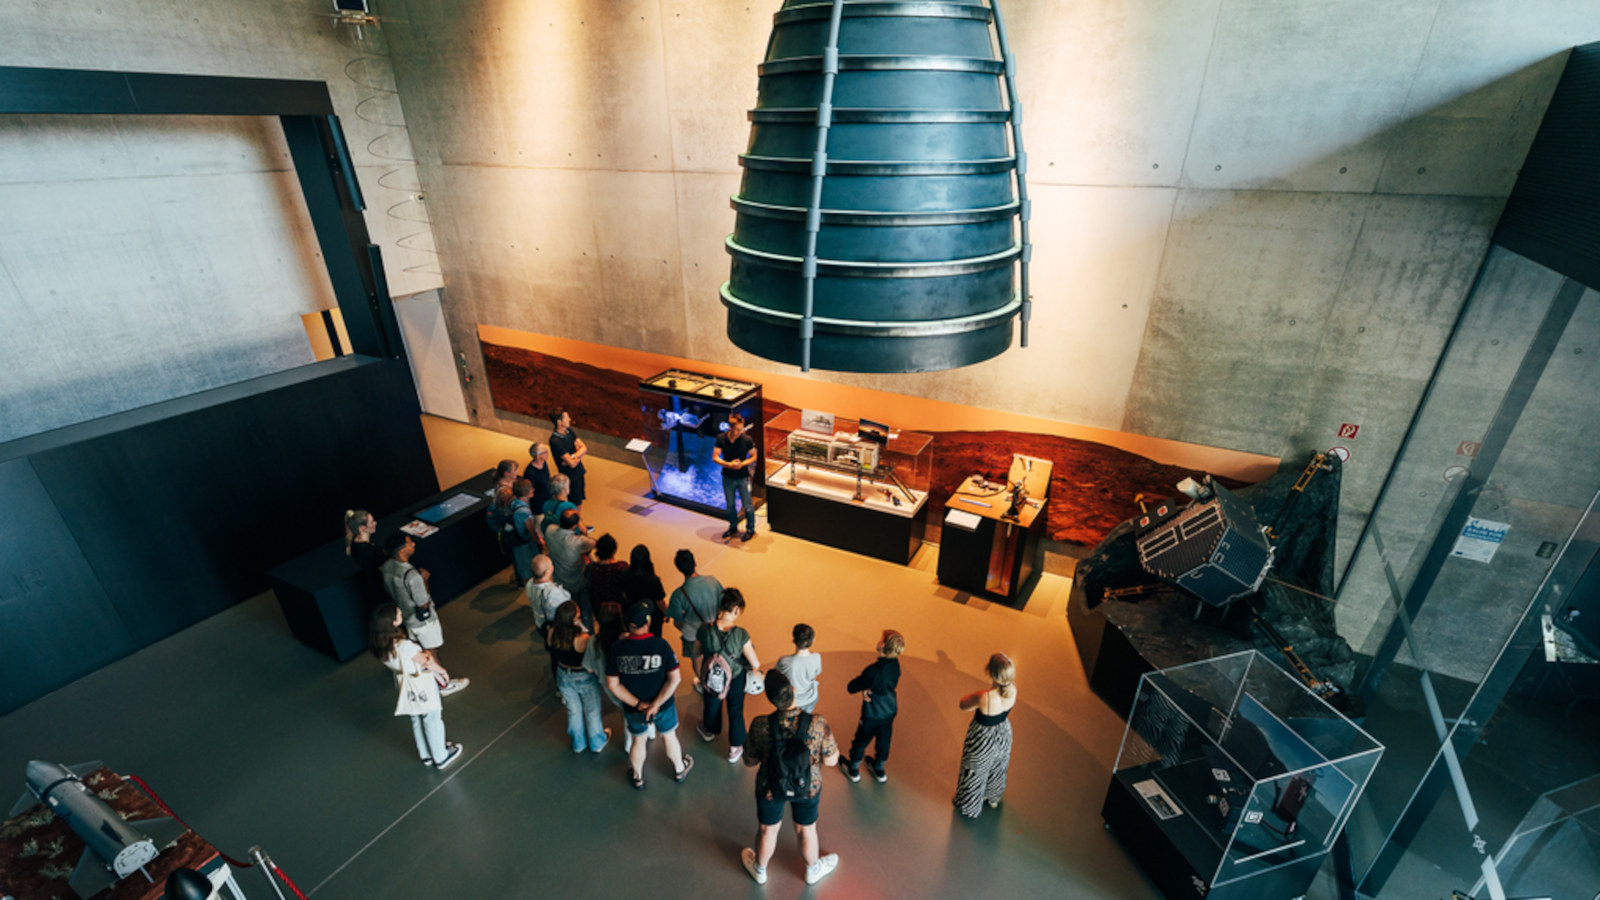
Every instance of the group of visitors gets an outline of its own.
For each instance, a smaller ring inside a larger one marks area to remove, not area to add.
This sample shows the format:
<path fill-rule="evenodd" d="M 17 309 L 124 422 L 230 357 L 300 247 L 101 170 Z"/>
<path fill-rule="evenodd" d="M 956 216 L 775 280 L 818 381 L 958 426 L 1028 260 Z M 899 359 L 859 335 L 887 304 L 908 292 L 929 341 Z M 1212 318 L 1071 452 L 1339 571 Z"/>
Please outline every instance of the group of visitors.
<path fill-rule="evenodd" d="M 861 698 L 860 717 L 847 753 L 842 753 L 828 722 L 816 712 L 823 668 L 813 627 L 799 622 L 791 631 L 794 650 L 765 672 L 749 632 L 738 624 L 748 605 L 742 592 L 700 572 L 693 552 L 681 548 L 672 559 L 682 583 L 667 595 L 645 545 L 634 545 L 626 562 L 618 559 L 619 544 L 609 533 L 596 537 L 582 519 L 584 443 L 571 432 L 571 414 L 558 410 L 549 444 L 534 443 L 520 478 L 514 460 L 500 463 L 489 518 L 532 610 L 536 649 L 547 650 L 556 690 L 567 710 L 567 731 L 574 753 L 602 752 L 613 735 L 603 724 L 603 695 L 622 711 L 628 781 L 643 790 L 650 743 L 660 739 L 675 782 L 683 783 L 696 761 L 681 745 L 675 694 L 684 680 L 681 661 L 689 661 L 702 708 L 694 731 L 707 744 L 727 733 L 727 760 L 754 768 L 758 829 L 754 846 L 742 850 L 742 863 L 755 882 L 765 885 L 784 811 L 788 807 L 811 885 L 835 871 L 839 855 L 821 853 L 816 828 L 824 767 L 837 767 L 850 782 L 860 782 L 862 769 L 886 783 L 905 641 L 899 632 L 885 629 L 875 647 L 877 658 L 845 686 Z M 441 700 L 467 686 L 468 678 L 453 678 L 438 657 L 444 638 L 427 587 L 428 573 L 409 562 L 416 545 L 404 532 L 388 537 L 381 552 L 371 546 L 377 523 L 367 512 L 346 512 L 347 552 L 364 568 L 377 568 L 392 601 L 372 612 L 370 651 L 393 672 L 401 690 L 395 715 L 409 715 L 422 764 L 443 770 L 464 752 L 459 744 L 445 740 Z M 961 698 L 958 707 L 975 712 L 965 742 L 953 805 L 966 818 L 998 805 L 1004 794 L 1011 742 L 1009 715 L 1017 701 L 1014 664 L 1003 654 L 994 654 L 985 668 L 990 686 Z M 726 474 L 731 538 L 737 533 L 736 501 L 750 502 L 733 472 L 746 471 L 755 454 L 740 442 L 739 423 L 730 423 L 731 443 L 715 453 Z M 745 723 L 744 697 L 763 692 L 776 711 Z M 666 619 L 677 627 L 681 657 L 662 635 Z M 753 515 L 743 536 L 753 533 Z"/>

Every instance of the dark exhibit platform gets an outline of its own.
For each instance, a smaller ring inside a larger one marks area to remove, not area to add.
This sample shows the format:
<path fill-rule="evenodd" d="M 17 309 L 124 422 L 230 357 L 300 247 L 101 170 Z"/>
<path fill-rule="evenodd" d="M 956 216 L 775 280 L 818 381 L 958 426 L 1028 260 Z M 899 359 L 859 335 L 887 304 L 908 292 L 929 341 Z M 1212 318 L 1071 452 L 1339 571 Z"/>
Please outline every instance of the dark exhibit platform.
<path fill-rule="evenodd" d="M 923 543 L 928 505 L 925 501 L 914 515 L 908 516 L 878 510 L 859 504 L 817 496 L 793 489 L 778 481 L 767 481 L 766 504 L 769 524 L 773 531 L 903 565 L 908 563 Z"/>
<path fill-rule="evenodd" d="M 266 573 L 292 634 L 301 642 L 342 662 L 367 649 L 369 611 L 389 599 L 377 571 L 363 571 L 345 551 L 343 538 L 329 542 Z M 436 523 L 438 532 L 415 540 L 414 564 L 429 571 L 429 590 L 436 603 L 441 606 L 506 566 L 495 534 L 489 529 L 485 515 L 495 474 L 491 469 L 439 493 L 415 501 L 398 512 L 379 519 L 373 543 L 380 548 L 387 537 L 417 518 L 417 514 L 461 494 L 473 495 L 475 501 Z"/>
<path fill-rule="evenodd" d="M 1356 669 L 1355 653 L 1337 632 L 1328 596 L 1333 590 L 1333 552 L 1341 473 L 1337 459 L 1331 460 L 1332 471 L 1316 475 L 1295 498 L 1292 489 L 1302 475 L 1301 465 L 1288 466 L 1267 481 L 1235 491 L 1277 535 L 1277 559 L 1261 591 L 1222 610 L 1207 608 L 1195 616 L 1201 601 L 1145 572 L 1140 565 L 1134 521 L 1119 524 L 1077 568 L 1067 611 L 1073 637 L 1092 690 L 1120 715 L 1128 715 L 1142 673 L 1254 648 L 1287 669 L 1281 648 L 1252 624 L 1247 599 L 1261 610 L 1262 617 L 1289 642 L 1317 676 L 1348 691 Z M 1135 599 L 1105 599 L 1105 591 L 1147 585 L 1153 588 Z M 1349 717 L 1360 718 L 1347 692 L 1334 705 Z"/>

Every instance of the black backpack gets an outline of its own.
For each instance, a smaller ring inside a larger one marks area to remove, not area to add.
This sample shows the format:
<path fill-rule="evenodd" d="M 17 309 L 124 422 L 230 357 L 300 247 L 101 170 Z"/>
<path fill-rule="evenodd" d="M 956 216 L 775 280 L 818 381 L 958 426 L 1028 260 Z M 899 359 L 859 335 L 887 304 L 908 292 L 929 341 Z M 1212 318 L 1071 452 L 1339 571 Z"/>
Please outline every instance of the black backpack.
<path fill-rule="evenodd" d="M 780 725 L 782 711 L 768 716 L 773 738 L 773 752 L 763 764 L 766 771 L 765 781 L 775 798 L 781 800 L 804 799 L 809 795 L 812 784 L 812 755 L 805 741 L 811 718 L 809 713 L 801 712 L 794 732 L 785 734 Z"/>

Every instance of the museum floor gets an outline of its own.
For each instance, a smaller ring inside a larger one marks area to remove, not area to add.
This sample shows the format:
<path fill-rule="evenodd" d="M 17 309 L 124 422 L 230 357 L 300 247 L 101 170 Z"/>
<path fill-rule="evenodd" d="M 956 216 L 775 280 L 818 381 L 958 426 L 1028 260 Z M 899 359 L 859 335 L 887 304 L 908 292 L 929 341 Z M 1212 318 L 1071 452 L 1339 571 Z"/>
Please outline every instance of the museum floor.
<path fill-rule="evenodd" d="M 465 759 L 443 774 L 418 766 L 407 723 L 390 715 L 395 698 L 389 673 L 366 655 L 340 665 L 292 640 L 270 593 L 256 597 L 0 719 L 0 772 L 13 773 L 18 790 L 26 760 L 103 761 L 119 772 L 143 776 L 198 831 L 236 857 L 258 843 L 310 894 L 318 898 L 602 896 L 796 896 L 807 891 L 792 836 L 784 834 L 765 889 L 752 884 L 738 860 L 755 833 L 750 769 L 726 763 L 726 742 L 706 746 L 692 733 L 699 707 L 686 684 L 678 692 L 685 748 L 698 762 L 686 784 L 674 784 L 660 748 L 653 748 L 644 792 L 628 785 L 619 741 L 599 755 L 572 755 L 542 653 L 529 654 L 531 615 L 502 574 L 446 606 L 444 660 L 474 684 L 445 702 L 448 737 L 466 745 Z M 841 855 L 839 870 L 814 891 L 838 897 L 1146 898 L 1158 896 L 1098 818 L 1124 723 L 1087 689 L 1064 616 L 1069 580 L 1047 574 L 1021 610 L 984 602 L 937 585 L 930 545 L 906 568 L 761 531 L 750 544 L 722 543 L 723 522 L 646 500 L 647 476 L 639 468 L 593 459 L 585 517 L 623 544 L 647 543 L 669 588 L 677 583 L 669 559 L 679 546 L 694 550 L 703 571 L 743 590 L 751 605 L 743 620 L 765 665 L 790 650 L 789 629 L 798 620 L 813 625 L 824 667 L 820 710 L 847 741 L 858 709 L 843 683 L 869 661 L 880 629 L 896 627 L 908 640 L 889 783 L 854 783 L 826 771 L 819 831 L 823 849 Z M 950 803 L 966 722 L 956 699 L 981 685 L 981 666 L 997 650 L 1016 659 L 1020 694 L 1007 802 L 971 823 L 954 816 Z M 429 418 L 428 436 L 442 484 L 454 484 L 505 457 L 523 458 L 527 441 Z M 271 896 L 256 872 L 239 876 L 250 897 Z M 1336 896 L 1325 876 L 1310 896 Z M 337 535 L 340 510 L 329 510 L 329 539 Z M 620 730 L 620 717 L 608 706 L 606 725 Z M 749 712 L 767 711 L 765 700 L 752 697 Z"/>

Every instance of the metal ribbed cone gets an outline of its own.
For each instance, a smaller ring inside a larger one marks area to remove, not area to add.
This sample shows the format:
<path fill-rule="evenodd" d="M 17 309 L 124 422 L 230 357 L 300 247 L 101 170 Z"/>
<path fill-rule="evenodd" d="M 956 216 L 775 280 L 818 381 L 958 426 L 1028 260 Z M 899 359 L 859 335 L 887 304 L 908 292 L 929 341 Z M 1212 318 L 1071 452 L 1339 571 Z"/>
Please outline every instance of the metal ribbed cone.
<path fill-rule="evenodd" d="M 906 372 L 946 369 L 990 359 L 1011 346 L 1012 319 L 1026 308 L 1027 206 L 1013 82 L 1008 75 L 999 12 L 977 2 L 789 2 L 778 12 L 760 80 L 740 194 L 733 198 L 737 226 L 727 240 L 732 272 L 721 293 L 729 312 L 728 333 L 736 345 L 765 358 L 833 371 Z M 998 29 L 1002 54 L 996 57 L 990 23 Z M 1022 292 L 1015 285 L 1018 261 L 1022 261 Z"/>

